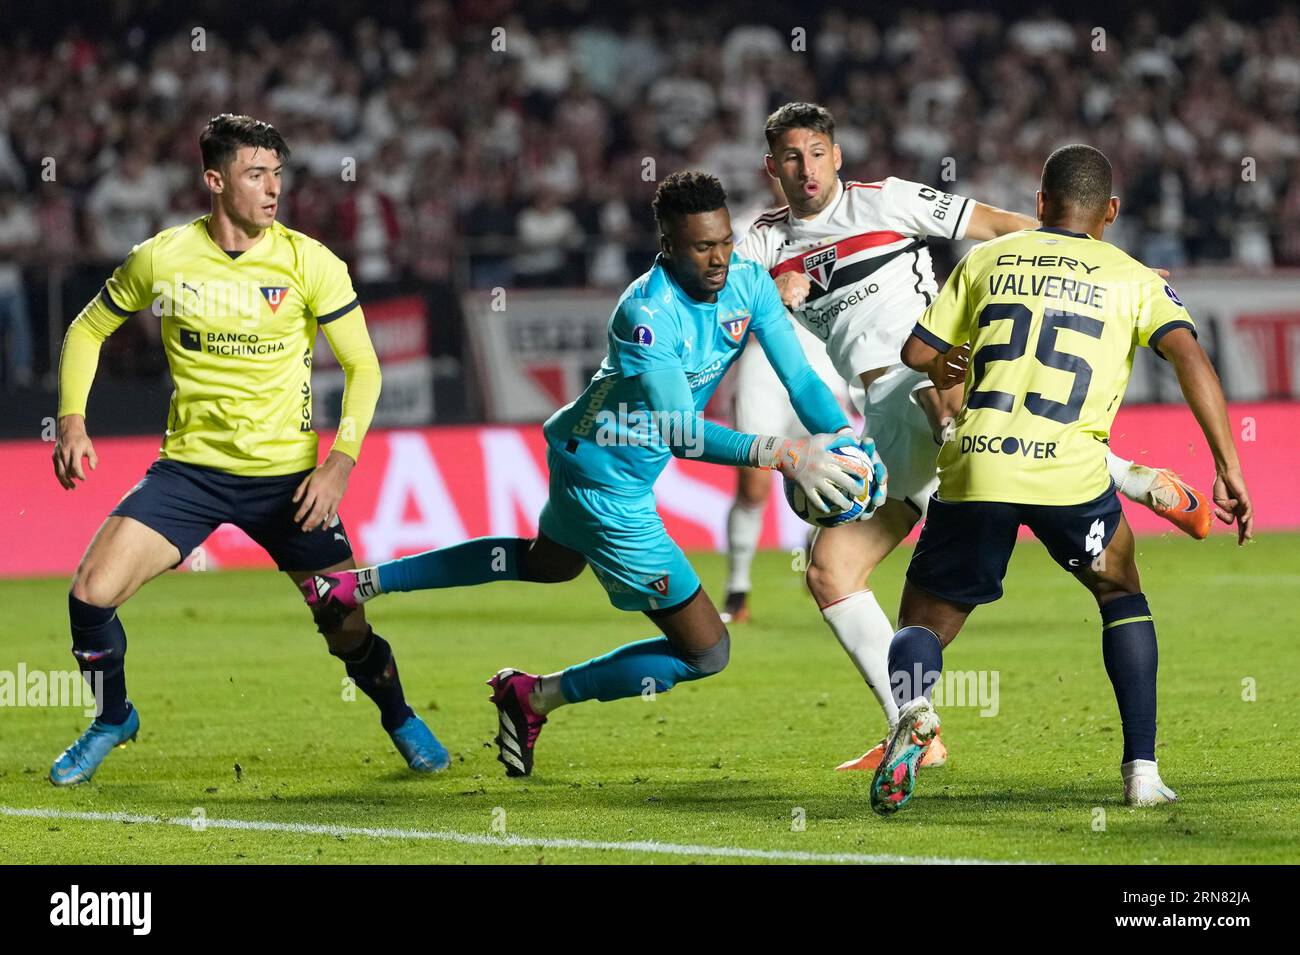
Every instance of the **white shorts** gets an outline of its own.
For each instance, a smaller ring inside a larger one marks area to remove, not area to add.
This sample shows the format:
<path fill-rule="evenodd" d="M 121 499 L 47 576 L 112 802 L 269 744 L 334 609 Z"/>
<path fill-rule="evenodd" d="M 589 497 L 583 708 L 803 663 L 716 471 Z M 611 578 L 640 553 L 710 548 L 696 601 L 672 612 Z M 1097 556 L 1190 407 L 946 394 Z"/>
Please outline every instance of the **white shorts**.
<path fill-rule="evenodd" d="M 916 389 L 930 385 L 929 377 L 900 363 L 874 381 L 866 391 L 863 437 L 872 437 L 888 472 L 888 498 L 906 502 L 924 519 L 930 496 L 938 487 L 937 462 L 939 446 L 935 441 L 925 412 L 912 396 Z"/>
<path fill-rule="evenodd" d="M 809 434 L 796 415 L 787 392 L 757 341 L 750 341 L 737 362 L 734 385 L 734 427 L 740 432 L 760 434 L 803 437 Z M 813 369 L 832 391 L 843 407 L 848 403 L 848 386 L 836 372 L 824 346 L 814 335 L 800 325 L 792 323 L 796 335 Z"/>

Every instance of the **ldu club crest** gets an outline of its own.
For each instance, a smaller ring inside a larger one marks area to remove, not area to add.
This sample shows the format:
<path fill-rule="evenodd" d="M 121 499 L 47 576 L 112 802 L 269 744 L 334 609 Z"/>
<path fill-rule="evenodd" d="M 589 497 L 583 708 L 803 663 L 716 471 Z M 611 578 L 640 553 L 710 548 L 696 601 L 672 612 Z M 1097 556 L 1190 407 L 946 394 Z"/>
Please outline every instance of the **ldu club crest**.
<path fill-rule="evenodd" d="M 282 302 L 288 290 L 288 287 L 266 287 L 264 286 L 260 288 L 261 293 L 266 300 L 274 314 Z"/>
<path fill-rule="evenodd" d="M 751 319 L 751 313 L 745 309 L 738 309 L 722 314 L 719 320 L 724 329 L 734 342 L 742 342 Z"/>

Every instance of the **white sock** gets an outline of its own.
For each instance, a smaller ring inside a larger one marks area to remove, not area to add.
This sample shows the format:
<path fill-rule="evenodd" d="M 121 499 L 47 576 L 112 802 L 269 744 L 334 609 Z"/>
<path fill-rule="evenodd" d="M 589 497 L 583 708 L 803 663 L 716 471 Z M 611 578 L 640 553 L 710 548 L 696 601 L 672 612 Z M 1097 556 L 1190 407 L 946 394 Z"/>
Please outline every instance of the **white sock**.
<path fill-rule="evenodd" d="M 529 695 L 529 705 L 537 715 L 545 715 L 555 709 L 567 703 L 562 693 L 561 686 L 562 671 L 551 674 L 541 676 L 538 682 Z"/>
<path fill-rule="evenodd" d="M 1135 776 L 1152 776 L 1159 778 L 1158 768 L 1156 761 L 1136 759 L 1121 765 L 1122 778 L 1126 782 Z"/>
<path fill-rule="evenodd" d="M 1122 458 L 1108 451 L 1107 460 L 1108 470 L 1118 489 L 1124 496 L 1138 503 L 1147 504 L 1149 495 L 1157 476 L 1155 469 Z"/>
<path fill-rule="evenodd" d="M 898 708 L 893 696 L 888 671 L 888 651 L 895 633 L 895 628 L 879 605 L 872 591 L 864 590 L 851 594 L 822 609 L 822 615 L 876 697 L 888 722 L 891 726 L 898 720 Z"/>
<path fill-rule="evenodd" d="M 728 576 L 726 589 L 728 593 L 748 593 L 751 588 L 750 572 L 761 534 L 765 507 L 753 508 L 736 499 L 729 512 L 727 522 L 728 546 Z"/>
<path fill-rule="evenodd" d="M 369 567 L 367 568 L 360 568 L 353 571 L 356 579 L 355 595 L 358 605 L 382 593 L 379 580 L 378 567 Z"/>

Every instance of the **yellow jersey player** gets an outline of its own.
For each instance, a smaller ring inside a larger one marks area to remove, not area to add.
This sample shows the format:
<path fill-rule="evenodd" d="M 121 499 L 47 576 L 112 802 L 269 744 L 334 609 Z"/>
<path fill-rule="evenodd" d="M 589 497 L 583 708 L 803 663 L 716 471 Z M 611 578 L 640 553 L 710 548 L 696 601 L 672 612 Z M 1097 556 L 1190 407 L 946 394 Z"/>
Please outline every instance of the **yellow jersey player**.
<path fill-rule="evenodd" d="M 1106 463 L 1108 432 L 1128 382 L 1136 347 L 1149 347 L 1174 366 L 1182 391 L 1209 444 L 1216 470 L 1213 497 L 1218 519 L 1237 524 L 1239 543 L 1251 537 L 1251 505 L 1230 430 L 1223 392 L 1188 313 L 1169 284 L 1101 237 L 1118 214 L 1119 200 L 1111 195 L 1111 165 L 1100 151 L 1082 144 L 1056 149 L 1045 163 L 1036 205 L 1040 229 L 1020 231 L 982 244 L 965 256 L 902 348 L 902 361 L 945 389 L 966 381 L 965 397 L 952 434 L 939 453 L 939 485 L 908 571 L 888 667 L 901 715 L 872 783 L 871 806 L 882 815 L 897 811 L 910 800 L 923 747 L 939 729 L 939 719 L 928 697 L 942 670 L 942 649 L 953 640 L 976 605 L 997 601 L 1020 526 L 1027 525 L 1056 561 L 1091 591 L 1101 611 L 1103 660 L 1117 699 L 1123 734 L 1122 780 L 1125 803 L 1150 806 L 1177 798 L 1161 780 L 1155 760 L 1157 643 L 1154 623 L 1135 565 L 1133 535 L 1123 515 Z"/>
<path fill-rule="evenodd" d="M 208 122 L 200 137 L 204 181 L 211 195 L 211 213 L 138 244 L 69 327 L 60 358 L 58 426 L 53 468 L 63 487 L 73 489 L 98 462 L 85 423 L 86 404 L 102 343 L 127 317 L 148 307 L 159 319 L 174 390 L 159 458 L 113 511 L 90 543 L 72 580 L 69 603 L 73 655 L 97 695 L 97 720 L 53 763 L 49 779 L 60 787 L 88 781 L 111 749 L 137 737 L 141 717 L 127 697 L 124 670 L 126 635 L 117 609 L 144 584 L 180 563 L 221 523 L 235 524 L 261 545 L 296 584 L 316 573 L 356 566 L 337 510 L 378 400 L 381 372 L 346 265 L 322 244 L 275 221 L 288 147 L 275 127 L 249 117 L 222 113 Z M 412 770 L 430 772 L 449 765 L 448 753 L 405 701 L 391 650 L 358 610 L 323 632 L 331 653 L 343 660 L 348 676 L 379 706 L 382 723 Z M 346 382 L 337 439 L 319 467 L 310 378 L 313 346 L 319 326 L 344 370 Z"/>

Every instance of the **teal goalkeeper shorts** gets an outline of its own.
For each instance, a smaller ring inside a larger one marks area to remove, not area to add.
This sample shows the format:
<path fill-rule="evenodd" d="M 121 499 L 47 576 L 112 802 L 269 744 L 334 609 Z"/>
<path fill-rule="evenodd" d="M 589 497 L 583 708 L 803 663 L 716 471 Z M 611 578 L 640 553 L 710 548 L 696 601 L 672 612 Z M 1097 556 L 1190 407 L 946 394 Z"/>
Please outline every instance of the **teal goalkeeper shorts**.
<path fill-rule="evenodd" d="M 634 488 L 627 493 L 576 483 L 561 454 L 548 447 L 549 497 L 538 522 L 541 534 L 583 556 L 607 592 L 611 603 L 620 610 L 648 612 L 670 610 L 689 601 L 701 587 L 699 578 L 679 546 L 669 536 L 656 509 L 652 487 Z"/>

